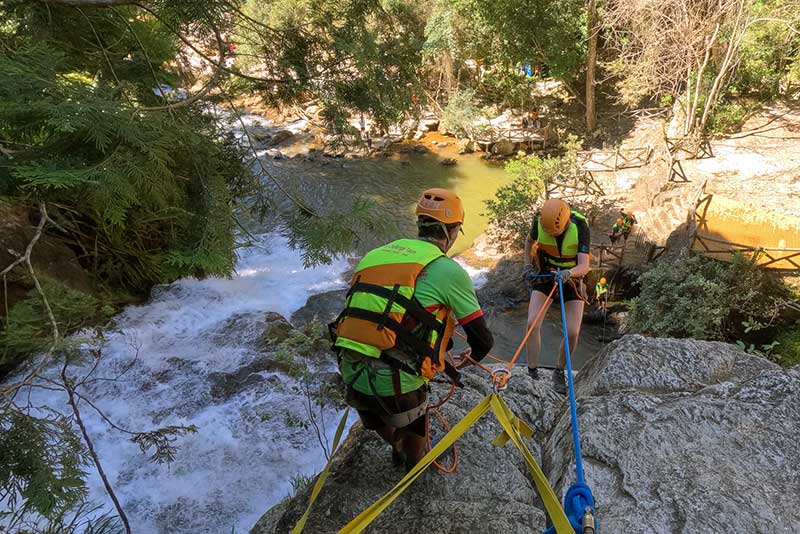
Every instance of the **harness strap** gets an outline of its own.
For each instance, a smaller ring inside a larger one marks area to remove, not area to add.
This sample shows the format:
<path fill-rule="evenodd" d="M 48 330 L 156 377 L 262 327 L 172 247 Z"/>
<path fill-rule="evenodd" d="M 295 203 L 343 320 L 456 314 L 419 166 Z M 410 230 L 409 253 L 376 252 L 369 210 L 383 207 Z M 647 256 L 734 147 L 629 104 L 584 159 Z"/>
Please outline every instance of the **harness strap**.
<path fill-rule="evenodd" d="M 435 356 L 434 349 L 429 346 L 424 340 L 417 337 L 410 332 L 398 322 L 384 314 L 358 308 L 347 308 L 342 312 L 341 317 L 351 317 L 367 321 L 378 324 L 383 320 L 384 326 L 394 332 L 399 340 L 410 348 L 416 353 L 424 357 L 429 357 L 433 359 Z"/>
<path fill-rule="evenodd" d="M 441 328 L 441 324 L 432 313 L 428 311 L 417 302 L 397 292 L 399 286 L 395 285 L 393 290 L 378 285 L 360 282 L 357 281 L 351 288 L 351 291 L 356 291 L 368 293 L 388 299 L 391 303 L 395 302 L 402 306 L 415 319 L 430 329 L 437 330 Z M 392 309 L 389 305 L 387 310 Z"/>
<path fill-rule="evenodd" d="M 387 299 L 387 302 L 383 312 L 383 317 L 378 323 L 378 330 L 383 330 L 385 326 L 386 321 L 389 317 L 389 314 L 397 298 L 400 286 L 399 284 L 395 284 L 392 291 Z"/>

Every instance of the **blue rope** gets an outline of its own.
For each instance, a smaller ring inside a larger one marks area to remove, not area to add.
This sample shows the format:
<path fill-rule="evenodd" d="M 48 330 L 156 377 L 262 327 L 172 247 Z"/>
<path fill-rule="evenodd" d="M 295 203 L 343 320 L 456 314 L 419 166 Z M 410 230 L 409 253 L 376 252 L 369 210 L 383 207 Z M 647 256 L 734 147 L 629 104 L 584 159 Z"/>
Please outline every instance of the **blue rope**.
<path fill-rule="evenodd" d="M 562 330 L 563 334 L 570 407 L 571 422 L 576 463 L 576 474 L 577 482 L 570 487 L 564 497 L 564 511 L 576 532 L 583 532 L 582 522 L 585 510 L 588 506 L 594 516 L 594 499 L 591 489 L 585 482 L 577 414 L 577 407 L 575 398 L 570 349 L 568 335 L 563 292 L 563 283 L 560 278 L 556 278 L 558 289 L 561 313 Z M 532 278 L 542 278 L 555 276 L 552 273 L 542 275 L 528 275 Z M 545 534 L 556 534 L 555 527 L 545 530 Z"/>

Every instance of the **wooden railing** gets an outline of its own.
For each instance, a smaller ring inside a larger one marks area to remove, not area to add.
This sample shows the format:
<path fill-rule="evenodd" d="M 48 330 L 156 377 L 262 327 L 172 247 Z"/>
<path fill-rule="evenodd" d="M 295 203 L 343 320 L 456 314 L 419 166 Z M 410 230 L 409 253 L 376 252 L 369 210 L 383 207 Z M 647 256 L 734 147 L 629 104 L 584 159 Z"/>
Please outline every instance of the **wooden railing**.
<path fill-rule="evenodd" d="M 698 159 L 714 157 L 713 151 L 708 137 L 704 135 L 691 136 L 674 138 L 665 137 L 666 151 L 670 159 Z"/>
<path fill-rule="evenodd" d="M 748 245 L 704 235 L 703 232 L 709 232 L 707 213 L 714 195 L 705 193 L 705 182 L 698 193 L 694 209 L 694 217 L 695 227 L 692 238 L 692 250 L 706 257 L 726 261 L 731 261 L 734 255 L 743 253 L 755 258 L 756 264 L 760 266 L 771 270 L 792 272 L 800 270 L 800 248 L 776 248 Z"/>
<path fill-rule="evenodd" d="M 580 175 L 569 177 L 559 175 L 547 184 L 546 195 L 547 198 L 555 197 L 562 198 L 566 200 L 584 197 L 588 197 L 592 198 L 606 195 L 601 186 L 597 181 L 592 173 L 587 171 Z"/>
<path fill-rule="evenodd" d="M 577 153 L 578 163 L 583 170 L 592 171 L 615 171 L 627 168 L 634 168 L 644 166 L 648 164 L 653 151 L 652 145 L 644 147 L 625 149 L 617 148 L 612 151 L 581 151 Z"/>
<path fill-rule="evenodd" d="M 766 268 L 783 271 L 800 271 L 800 248 L 773 248 L 747 245 L 697 234 L 694 241 L 695 245 L 699 244 L 702 248 L 694 247 L 694 250 L 703 256 L 730 261 L 735 253 L 745 253 L 755 258 L 757 265 Z"/>

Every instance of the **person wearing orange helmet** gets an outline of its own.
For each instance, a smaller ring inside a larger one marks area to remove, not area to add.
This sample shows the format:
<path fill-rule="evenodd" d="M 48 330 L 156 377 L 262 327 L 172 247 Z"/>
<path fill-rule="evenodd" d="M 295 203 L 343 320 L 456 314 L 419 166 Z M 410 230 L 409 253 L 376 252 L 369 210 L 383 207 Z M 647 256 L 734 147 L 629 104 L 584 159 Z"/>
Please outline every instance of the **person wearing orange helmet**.
<path fill-rule="evenodd" d="M 620 210 L 620 215 L 622 219 L 622 226 L 621 230 L 623 239 L 626 242 L 632 231 L 634 225 L 638 223 L 638 222 L 632 210 L 628 209 L 629 210 Z"/>
<path fill-rule="evenodd" d="M 615 223 L 612 227 L 611 232 L 609 235 L 609 238 L 612 244 L 615 244 L 622 236 L 623 226 L 624 222 L 622 218 L 618 218 Z"/>
<path fill-rule="evenodd" d="M 538 367 L 541 348 L 541 325 L 552 300 L 547 298 L 552 288 L 552 279 L 532 279 L 528 276 L 537 271 L 541 273 L 553 273 L 563 280 L 564 303 L 570 352 L 574 355 L 581 327 L 586 296 L 583 278 L 589 271 L 590 233 L 587 219 L 577 211 L 573 211 L 563 199 L 548 199 L 536 215 L 530 233 L 526 238 L 524 275 L 531 291 L 528 312 L 528 328 L 538 318 L 527 343 L 528 369 L 530 376 L 536 379 L 540 376 Z M 565 369 L 565 351 L 562 343 L 553 375 L 554 388 L 558 393 L 566 394 Z M 539 313 L 544 306 L 544 313 Z"/>
<path fill-rule="evenodd" d="M 597 303 L 599 310 L 605 312 L 607 307 L 608 286 L 606 277 L 601 277 L 596 285 L 595 290 L 595 299 Z"/>
<path fill-rule="evenodd" d="M 330 326 L 346 391 L 346 402 L 356 409 L 365 428 L 376 431 L 391 446 L 394 465 L 404 464 L 407 471 L 424 456 L 428 382 L 437 372 L 444 371 L 458 384 L 458 372 L 445 359 L 456 323 L 464 328 L 469 348 L 456 357 L 456 367 L 472 360 L 479 361 L 492 349 L 493 341 L 470 278 L 462 266 L 446 255 L 456 240 L 464 220 L 463 202 L 454 192 L 434 187 L 424 192 L 416 207 L 418 234 L 417 239 L 399 239 L 368 252 L 356 267 L 342 313 Z"/>

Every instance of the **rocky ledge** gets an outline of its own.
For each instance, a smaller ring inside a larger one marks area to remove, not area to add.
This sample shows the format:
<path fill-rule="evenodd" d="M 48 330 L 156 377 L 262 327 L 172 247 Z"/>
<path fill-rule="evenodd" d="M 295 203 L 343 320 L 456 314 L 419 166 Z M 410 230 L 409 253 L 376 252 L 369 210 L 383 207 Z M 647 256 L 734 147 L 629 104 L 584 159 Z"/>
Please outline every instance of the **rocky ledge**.
<path fill-rule="evenodd" d="M 586 477 L 594 492 L 603 533 L 791 533 L 800 525 L 800 447 L 800 366 L 787 370 L 722 343 L 626 336 L 608 346 L 583 368 L 576 380 Z M 424 532 L 541 533 L 547 520 L 520 455 L 511 445 L 498 449 L 489 444 L 501 429 L 489 412 L 460 441 L 460 463 L 456 474 L 446 475 L 430 468 L 370 526 L 368 532 L 393 533 Z M 392 465 L 386 445 L 356 422 L 332 463 L 330 477 L 311 513 L 305 533 L 334 533 L 393 486 L 403 473 Z M 528 444 L 547 474 L 560 496 L 575 479 L 568 405 L 551 391 L 548 380 L 532 381 L 524 372 L 516 371 L 504 397 L 513 411 L 537 431 Z M 305 509 L 311 490 L 311 484 L 264 514 L 250 534 L 288 533 Z M 486 379 L 474 369 L 466 373 L 465 385 L 441 411 L 453 424 L 490 391 Z M 447 388 L 435 385 L 433 396 L 439 398 Z"/>

